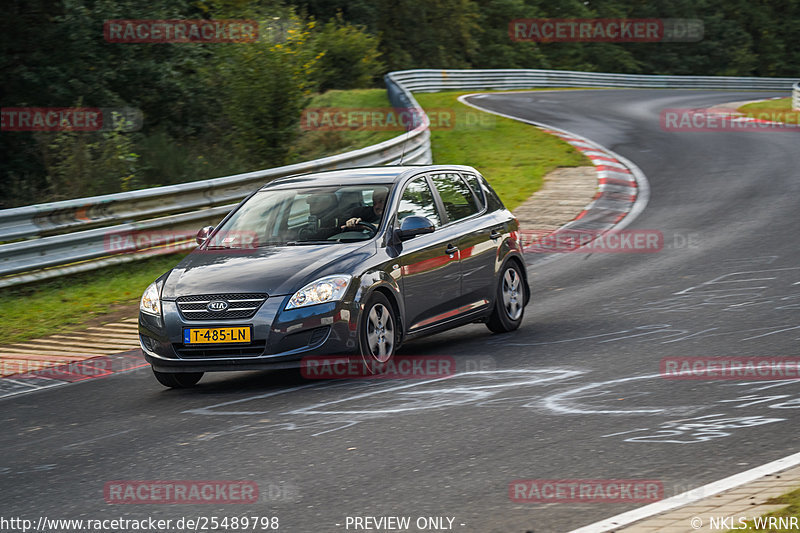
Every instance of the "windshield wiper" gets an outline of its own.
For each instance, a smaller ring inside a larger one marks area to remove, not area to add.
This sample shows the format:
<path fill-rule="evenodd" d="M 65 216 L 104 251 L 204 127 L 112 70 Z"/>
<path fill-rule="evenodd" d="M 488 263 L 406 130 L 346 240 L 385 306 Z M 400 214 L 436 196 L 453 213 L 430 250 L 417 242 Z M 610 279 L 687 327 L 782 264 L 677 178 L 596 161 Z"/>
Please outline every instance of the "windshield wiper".
<path fill-rule="evenodd" d="M 337 243 L 339 241 L 333 240 L 315 240 L 311 241 L 290 241 L 285 243 L 286 245 L 291 246 L 306 245 L 329 244 Z"/>
<path fill-rule="evenodd" d="M 261 248 L 271 246 L 295 246 L 308 245 L 331 244 L 339 241 L 321 240 L 314 240 L 312 241 L 269 241 L 263 242 L 258 245 L 258 248 Z"/>

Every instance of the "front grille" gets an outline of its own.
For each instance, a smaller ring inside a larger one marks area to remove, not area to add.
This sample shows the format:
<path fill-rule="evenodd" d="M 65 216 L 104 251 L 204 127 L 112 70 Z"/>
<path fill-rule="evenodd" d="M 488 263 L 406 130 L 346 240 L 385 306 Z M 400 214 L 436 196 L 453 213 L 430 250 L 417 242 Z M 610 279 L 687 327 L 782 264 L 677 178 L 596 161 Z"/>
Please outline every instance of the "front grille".
<path fill-rule="evenodd" d="M 184 319 L 191 320 L 246 319 L 253 317 L 260 307 L 269 296 L 264 293 L 227 293 L 225 294 L 214 294 L 187 296 L 178 297 L 176 301 L 180 314 Z M 205 307 L 211 300 L 223 300 L 228 302 L 229 308 L 224 311 L 210 311 Z"/>
<path fill-rule="evenodd" d="M 261 340 L 242 345 L 198 346 L 188 346 L 181 343 L 173 343 L 173 347 L 176 353 L 182 358 L 207 358 L 220 357 L 224 358 L 233 357 L 257 357 L 263 354 L 266 344 L 266 340 Z"/>

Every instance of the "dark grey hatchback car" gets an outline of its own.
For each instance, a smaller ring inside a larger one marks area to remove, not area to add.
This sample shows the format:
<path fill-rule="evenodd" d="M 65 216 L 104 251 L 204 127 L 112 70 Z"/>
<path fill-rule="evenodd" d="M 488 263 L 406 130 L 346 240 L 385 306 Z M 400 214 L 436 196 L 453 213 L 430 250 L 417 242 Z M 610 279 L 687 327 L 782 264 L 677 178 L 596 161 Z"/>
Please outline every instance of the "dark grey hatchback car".
<path fill-rule="evenodd" d="M 304 356 L 344 353 L 362 356 L 365 365 L 388 362 L 404 340 L 473 322 L 484 322 L 493 333 L 517 329 L 530 296 L 517 222 L 480 174 L 471 167 L 434 165 L 350 169 L 295 176 L 271 182 L 244 199 L 216 228 L 203 228 L 198 235 L 199 247 L 147 288 L 142 297 L 139 318 L 140 345 L 159 382 L 168 387 L 193 387 L 205 372 L 298 367 Z"/>

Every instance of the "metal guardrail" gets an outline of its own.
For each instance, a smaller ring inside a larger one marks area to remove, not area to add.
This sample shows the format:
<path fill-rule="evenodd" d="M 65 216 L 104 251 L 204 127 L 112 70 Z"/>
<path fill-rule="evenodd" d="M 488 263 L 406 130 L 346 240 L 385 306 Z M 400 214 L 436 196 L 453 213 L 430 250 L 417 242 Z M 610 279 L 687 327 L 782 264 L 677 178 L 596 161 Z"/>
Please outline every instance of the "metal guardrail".
<path fill-rule="evenodd" d="M 30 239 L 0 245 L 0 287 L 96 268 L 109 264 L 133 260 L 159 253 L 157 240 L 150 242 L 157 248 L 141 253 L 110 254 L 107 243 L 110 237 L 137 231 L 185 231 L 216 223 L 248 193 L 272 179 L 297 174 L 348 167 L 395 164 L 401 160 L 407 164 L 427 164 L 432 162 L 428 121 L 423 111 L 419 113 L 424 122 L 414 130 L 382 143 L 354 151 L 303 163 L 196 182 L 115 194 L 28 206 L 0 211 L 0 242 L 18 239 Z M 521 89 L 543 87 L 604 87 L 787 90 L 795 80 L 780 78 L 758 78 L 634 75 L 527 69 L 461 70 L 424 70 L 393 71 L 385 77 L 388 95 L 393 107 L 421 109 L 411 93 L 451 90 Z M 794 84 L 796 99 L 799 88 Z"/>
<path fill-rule="evenodd" d="M 795 111 L 800 111 L 800 80 L 793 85 L 792 108 Z"/>
<path fill-rule="evenodd" d="M 160 242 L 158 232 L 180 232 L 218 223 L 241 199 L 258 187 L 276 178 L 324 170 L 378 165 L 431 163 L 429 121 L 410 92 L 387 79 L 389 98 L 394 107 L 419 109 L 420 123 L 417 128 L 384 142 L 361 149 L 312 161 L 270 169 L 196 182 L 10 209 L 0 211 L 0 241 L 38 237 L 0 245 L 0 287 L 97 268 L 110 264 L 140 259 L 160 252 L 157 247 L 139 253 L 123 253 L 110 249 L 109 242 L 113 237 L 129 235 L 133 232 L 151 231 L 156 232 L 149 245 L 176 245 L 175 241 L 162 233 Z"/>
<path fill-rule="evenodd" d="M 406 88 L 415 92 L 434 92 L 448 90 L 459 90 L 486 89 L 503 90 L 545 87 L 594 87 L 716 89 L 743 90 L 788 90 L 796 80 L 792 78 L 763 78 L 741 77 L 636 75 L 529 69 L 452 70 L 419 69 L 392 72 L 393 79 Z"/>

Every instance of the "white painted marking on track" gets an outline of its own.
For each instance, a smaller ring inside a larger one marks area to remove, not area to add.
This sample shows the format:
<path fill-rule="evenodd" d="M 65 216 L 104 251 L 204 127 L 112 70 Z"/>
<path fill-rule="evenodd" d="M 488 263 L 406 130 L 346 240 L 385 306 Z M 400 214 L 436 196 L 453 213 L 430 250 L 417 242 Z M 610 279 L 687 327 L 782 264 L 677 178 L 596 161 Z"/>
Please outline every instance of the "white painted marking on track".
<path fill-rule="evenodd" d="M 385 388 L 331 401 L 324 402 L 283 413 L 287 415 L 303 414 L 338 415 L 387 415 L 456 406 L 482 401 L 506 389 L 514 389 L 563 379 L 584 373 L 579 371 L 562 369 L 539 369 L 535 370 L 501 370 L 465 372 L 451 376 Z M 382 394 L 388 394 L 402 390 L 405 398 L 413 400 L 415 395 L 425 396 L 424 401 L 417 401 L 401 407 L 333 410 L 327 409 L 329 406 Z M 509 374 L 519 377 L 496 384 L 479 384 L 471 383 L 438 389 L 408 390 L 417 387 L 448 380 L 456 381 L 463 377 L 492 377 Z"/>
<path fill-rule="evenodd" d="M 584 153 L 591 151 L 599 152 L 616 159 L 629 169 L 637 185 L 637 195 L 631 208 L 620 221 L 613 225 L 614 229 L 621 230 L 629 225 L 643 212 L 649 201 L 650 193 L 649 182 L 641 169 L 631 161 L 623 156 L 581 135 L 549 125 L 486 109 L 469 102 L 467 98 L 482 98 L 496 93 L 474 93 L 458 97 L 458 101 L 465 105 L 481 111 L 532 125 L 544 131 L 557 135 L 565 135 L 584 140 L 588 148 Z M 570 256 L 568 254 L 555 254 L 539 262 L 540 265 L 547 262 Z M 569 227 L 570 223 L 562 227 Z"/>
<path fill-rule="evenodd" d="M 603 435 L 599 438 L 603 438 L 622 435 L 637 432 L 648 430 L 650 428 L 636 428 L 636 429 L 619 432 L 610 434 Z"/>
<path fill-rule="evenodd" d="M 800 464 L 800 453 L 796 453 L 760 466 L 722 479 L 685 492 L 658 502 L 641 507 L 582 527 L 574 530 L 569 533 L 602 533 L 615 530 L 642 520 L 707 498 L 756 480 L 768 475 L 779 472 Z"/>
<path fill-rule="evenodd" d="M 556 413 L 589 415 L 596 414 L 619 414 L 623 415 L 634 414 L 654 414 L 694 410 L 696 408 L 691 406 L 664 408 L 640 409 L 593 409 L 573 404 L 571 397 L 583 392 L 605 386 L 639 380 L 662 378 L 661 374 L 649 374 L 592 383 L 554 394 L 544 399 L 544 407 Z"/>
<path fill-rule="evenodd" d="M 759 338 L 767 336 L 786 331 L 788 331 L 800 328 L 800 326 L 796 326 L 788 328 L 787 328 L 755 336 L 749 337 L 741 340 L 750 340 Z"/>
<path fill-rule="evenodd" d="M 682 341 L 702 334 L 705 333 L 719 329 L 720 328 L 714 327 L 691 334 L 680 338 L 666 341 L 662 341 L 661 344 L 663 344 Z"/>
<path fill-rule="evenodd" d="M 212 405 L 210 406 L 186 410 L 182 413 L 208 415 L 222 415 L 226 416 L 233 415 L 257 415 L 269 413 L 271 411 L 212 411 L 212 409 L 241 403 L 253 400 L 267 398 L 300 390 L 325 384 L 325 382 L 318 382 L 274 391 L 267 393 Z"/>

